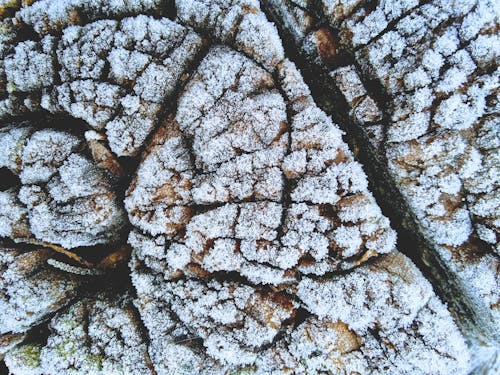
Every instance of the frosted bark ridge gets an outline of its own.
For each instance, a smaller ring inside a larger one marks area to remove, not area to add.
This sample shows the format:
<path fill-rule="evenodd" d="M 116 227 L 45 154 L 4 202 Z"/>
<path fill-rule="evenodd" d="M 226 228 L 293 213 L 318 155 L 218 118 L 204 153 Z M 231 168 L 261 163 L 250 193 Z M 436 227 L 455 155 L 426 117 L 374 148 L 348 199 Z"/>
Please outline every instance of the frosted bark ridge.
<path fill-rule="evenodd" d="M 12 374 L 82 374 L 381 373 L 464 374 L 470 369 L 468 348 L 451 316 L 416 266 L 396 249 L 396 234 L 369 189 L 367 177 L 349 149 L 337 124 L 317 106 L 301 74 L 287 54 L 277 30 L 256 0 L 215 1 L 197 0 L 162 1 L 38 0 L 31 4 L 15 2 L 3 8 L 0 37 L 0 169 L 9 172 L 14 182 L 1 192 L 0 235 L 6 241 L 1 250 L 0 305 L 7 313 L 1 323 L 0 355 Z M 360 79 L 347 100 L 359 104 L 356 114 L 376 134 L 384 115 Z M 103 252 L 104 263 L 113 266 L 128 252 L 110 253 L 115 247 L 126 248 L 125 241 L 132 248 L 128 266 L 92 279 L 93 267 L 84 252 Z M 357 69 L 332 71 L 332 77 L 349 88 Z M 294 31 L 307 34 L 307 26 Z M 61 117 L 66 123 L 50 124 Z M 297 8 L 296 18 L 307 4 Z"/>

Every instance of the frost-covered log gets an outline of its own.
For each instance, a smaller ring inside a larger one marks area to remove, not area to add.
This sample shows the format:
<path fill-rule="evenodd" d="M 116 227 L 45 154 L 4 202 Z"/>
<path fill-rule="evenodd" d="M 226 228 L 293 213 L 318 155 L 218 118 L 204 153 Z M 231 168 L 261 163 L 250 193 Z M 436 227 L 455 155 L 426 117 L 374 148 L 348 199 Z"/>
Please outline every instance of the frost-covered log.
<path fill-rule="evenodd" d="M 148 359 L 147 348 L 140 331 L 140 324 L 129 295 L 117 295 L 116 290 L 114 293 L 106 292 L 95 295 L 90 298 L 86 298 L 59 312 L 49 323 L 50 333 L 46 343 L 27 342 L 8 352 L 5 361 L 11 372 L 15 374 L 103 374 L 154 374 Z"/>
<path fill-rule="evenodd" d="M 473 321 L 472 337 L 480 332 L 497 347 L 500 337 L 499 270 L 499 189 L 500 183 L 498 101 L 499 69 L 498 3 L 491 1 L 392 1 L 376 3 L 365 1 L 323 1 L 315 2 L 268 0 L 266 4 L 290 42 L 321 77 L 315 83 L 331 96 L 321 104 L 331 108 L 333 97 L 345 99 L 345 108 L 355 126 L 376 175 L 389 182 L 385 187 L 386 199 L 404 215 L 407 228 L 423 236 L 426 244 L 421 247 L 421 255 L 459 315 Z"/>
<path fill-rule="evenodd" d="M 15 339 L 16 334 L 24 332 L 70 302 L 76 297 L 83 280 L 74 275 L 67 274 L 61 271 L 52 269 L 46 262 L 54 253 L 47 249 L 40 249 L 25 251 L 8 247 L 2 244 L 0 248 L 0 340 L 2 347 Z"/>
<path fill-rule="evenodd" d="M 368 178 L 345 142 L 339 126 L 319 108 L 270 20 L 258 0 L 211 1 L 207 0 L 149 1 L 42 0 L 15 3 L 1 14 L 0 75 L 0 167 L 14 174 L 7 189 L 1 192 L 0 234 L 22 246 L 37 244 L 43 248 L 33 254 L 50 254 L 36 263 L 52 281 L 56 275 L 81 282 L 93 271 L 107 272 L 85 257 L 85 252 L 106 257 L 99 264 L 115 265 L 128 251 L 112 252 L 126 240 L 132 248 L 128 269 L 102 275 L 98 282 L 86 284 L 72 299 L 60 297 L 53 310 L 40 305 L 39 318 L 25 319 L 21 330 L 8 329 L 0 342 L 8 369 L 15 374 L 128 374 L 335 373 L 466 374 L 471 367 L 469 350 L 449 312 L 416 266 L 396 249 L 396 235 L 368 187 Z M 376 146 L 385 150 L 385 110 L 365 85 L 357 68 L 341 67 L 328 76 L 344 91 L 355 119 L 366 122 Z M 336 53 L 330 49 L 333 39 L 326 30 L 310 34 L 316 14 L 300 19 L 309 4 L 290 4 L 284 8 L 298 27 L 294 33 L 308 39 L 306 53 L 321 52 L 309 66 L 322 66 L 325 52 L 330 63 L 336 62 Z M 7 266 L 0 276 L 18 277 L 16 293 L 25 293 L 39 273 L 25 274 Z M 27 314 L 5 298 L 13 316 Z M 336 6 L 334 11 L 344 18 L 351 13 Z M 33 325 L 50 318 L 49 323 L 35 329 Z M 345 47 L 353 44 L 346 35 Z"/>
<path fill-rule="evenodd" d="M 121 203 L 117 199 L 110 176 L 93 161 L 78 150 L 82 147 L 82 140 L 70 133 L 52 129 L 38 130 L 25 124 L 10 124 L 0 130 L 0 167 L 7 168 L 19 177 L 20 184 L 0 193 L 0 200 L 3 210 L 0 214 L 0 235 L 18 242 L 56 244 L 68 249 L 78 247 L 112 243 L 118 241 L 126 221 Z"/>
<path fill-rule="evenodd" d="M 341 139 L 341 133 L 322 112 L 315 107 L 305 91 L 294 67 L 287 60 L 277 69 L 283 80 L 284 96 L 279 92 L 270 74 L 242 55 L 220 47 L 214 47 L 204 59 L 181 95 L 175 118 L 169 119 L 154 139 L 147 155 L 139 167 L 125 203 L 132 223 L 143 231 L 152 235 L 163 235 L 165 243 L 182 231 L 182 239 L 170 245 L 176 262 L 192 258 L 200 258 L 195 263 L 206 271 L 238 271 L 253 281 L 277 284 L 296 278 L 297 272 L 319 275 L 341 269 L 348 269 L 379 253 L 387 253 L 394 248 L 395 236 L 367 189 L 366 180 Z M 183 268 L 180 262 L 171 272 Z M 290 108 L 287 119 L 287 101 Z"/>
<path fill-rule="evenodd" d="M 131 221 L 136 228 L 128 238 L 134 249 L 131 262 L 132 279 L 138 295 L 137 305 L 151 337 L 150 355 L 158 373 L 225 373 L 238 370 L 260 373 L 293 371 L 299 373 L 326 371 L 334 373 L 356 371 L 431 372 L 466 371 L 466 351 L 447 314 L 413 265 L 394 249 L 395 237 L 368 190 L 366 177 L 341 138 L 341 133 L 326 115 L 315 106 L 308 89 L 294 65 L 286 59 L 275 65 L 272 57 L 263 62 L 225 47 L 215 46 L 210 49 L 184 87 L 175 111 L 168 115 L 148 146 L 124 201 Z M 221 28 L 206 21 L 200 26 L 194 23 L 193 16 L 190 21 L 195 29 L 211 32 L 223 40 Z M 408 357 L 418 352 L 421 358 L 408 363 Z M 237 11 L 238 5 L 226 10 L 222 17 Z M 346 309 L 334 307 L 344 297 Z M 367 319 L 364 324 L 352 315 L 359 314 Z M 439 349 L 434 346 L 437 342 L 447 343 Z M 369 267 L 366 261 L 379 256 Z M 390 305 L 392 314 L 382 312 Z M 348 275 L 335 275 L 344 270 Z"/>

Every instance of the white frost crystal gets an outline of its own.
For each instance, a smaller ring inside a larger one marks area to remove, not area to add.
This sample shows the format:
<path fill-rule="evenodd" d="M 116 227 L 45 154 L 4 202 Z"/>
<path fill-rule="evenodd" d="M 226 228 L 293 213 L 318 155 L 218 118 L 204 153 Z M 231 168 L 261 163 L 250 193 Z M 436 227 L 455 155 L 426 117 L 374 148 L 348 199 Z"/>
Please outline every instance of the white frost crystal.
<path fill-rule="evenodd" d="M 5 68 L 7 80 L 10 84 L 9 89 L 12 91 L 29 91 L 51 85 L 55 76 L 53 64 L 52 47 L 53 39 L 46 37 L 38 44 L 33 41 L 22 42 L 16 45 L 14 54 L 5 59 Z"/>
<path fill-rule="evenodd" d="M 31 26 L 39 33 L 43 34 L 57 31 L 64 27 L 71 25 L 78 24 L 84 19 L 94 20 L 111 17 L 123 18 L 123 16 L 149 12 L 157 10 L 161 2 L 160 0 L 90 0 L 69 0 L 65 1 L 53 0 L 40 0 L 35 2 L 30 6 L 24 6 L 18 11 L 17 15 L 22 21 Z"/>

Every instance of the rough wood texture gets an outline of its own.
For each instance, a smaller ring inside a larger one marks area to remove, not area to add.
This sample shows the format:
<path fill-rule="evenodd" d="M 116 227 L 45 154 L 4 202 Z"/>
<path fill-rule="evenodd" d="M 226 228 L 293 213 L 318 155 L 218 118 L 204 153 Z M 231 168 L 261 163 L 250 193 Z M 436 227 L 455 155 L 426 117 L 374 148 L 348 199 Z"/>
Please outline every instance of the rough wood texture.
<path fill-rule="evenodd" d="M 498 137 L 497 6 L 487 1 L 462 2 L 449 6 L 428 1 L 380 2 L 365 1 L 149 0 L 140 1 L 41 0 L 0 3 L 0 174 L 1 178 L 0 249 L 0 354 L 12 374 L 270 374 L 344 373 L 349 374 L 465 374 L 479 369 L 494 372 L 498 323 Z M 397 234 L 380 207 L 389 208 L 392 224 L 405 236 L 410 232 L 420 242 L 398 249 Z M 425 272 L 421 272 L 400 250 L 409 253 Z"/>

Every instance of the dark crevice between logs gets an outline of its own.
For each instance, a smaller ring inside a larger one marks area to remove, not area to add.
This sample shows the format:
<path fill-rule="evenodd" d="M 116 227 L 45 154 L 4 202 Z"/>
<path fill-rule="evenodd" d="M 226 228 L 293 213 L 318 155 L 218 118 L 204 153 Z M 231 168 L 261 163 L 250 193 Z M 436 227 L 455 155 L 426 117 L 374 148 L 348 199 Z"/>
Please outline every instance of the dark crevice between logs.
<path fill-rule="evenodd" d="M 30 41 L 40 42 L 42 37 L 37 33 L 31 25 L 26 24 L 23 22 L 18 22 L 14 21 L 8 17 L 1 21 L 11 25 L 15 28 L 15 37 L 13 41 L 8 44 L 14 46 L 21 42 Z M 14 17 L 13 13 L 10 17 Z"/>
<path fill-rule="evenodd" d="M 164 17 L 166 17 L 174 21 L 177 16 L 177 11 L 174 0 L 162 0 L 159 6 L 160 11 L 159 14 Z"/>
<path fill-rule="evenodd" d="M 23 114 L 2 119 L 1 122 L 0 128 L 7 125 L 13 124 L 23 126 L 33 126 L 36 130 L 53 129 L 71 133 L 83 140 L 85 131 L 93 129 L 83 120 L 79 119 L 70 116 L 63 113 L 53 114 L 42 109 L 41 111 L 25 113 Z"/>
<path fill-rule="evenodd" d="M 4 168 L 0 168 L 0 191 L 5 191 L 9 189 L 17 186 L 20 185 L 20 181 L 18 177 L 7 168 L 3 167 Z"/>
<path fill-rule="evenodd" d="M 282 195 L 281 199 L 282 205 L 282 209 L 280 221 L 280 225 L 278 226 L 276 239 L 282 246 L 282 240 L 285 234 L 286 219 L 291 202 L 291 194 L 296 185 L 295 181 L 286 177 L 283 172 L 282 187 Z M 286 117 L 287 125 L 286 123 L 287 141 L 287 149 L 285 157 L 291 154 L 292 144 L 292 131 L 293 115 L 292 106 L 290 101 L 283 89 L 277 71 L 275 71 L 273 75 L 274 82 L 286 104 Z"/>
<path fill-rule="evenodd" d="M 147 366 L 151 371 L 151 375 L 157 375 L 154 365 L 150 357 L 149 353 L 149 349 L 152 344 L 152 341 L 149 332 L 142 319 L 140 312 L 135 304 L 133 302 L 129 305 L 134 314 L 135 319 L 139 332 L 146 346 L 145 361 Z M 138 298 L 135 287 L 133 287 L 128 272 L 127 273 L 128 280 L 127 283 L 132 286 L 129 291 L 132 301 L 136 301 Z"/>
<path fill-rule="evenodd" d="M 487 312 L 475 308 L 474 297 L 464 293 L 461 283 L 440 257 L 432 244 L 422 235 L 423 229 L 414 215 L 408 203 L 398 188 L 387 167 L 387 162 L 383 151 L 375 149 L 367 135 L 360 126 L 353 121 L 349 115 L 350 109 L 342 94 L 328 75 L 328 71 L 306 57 L 298 48 L 292 34 L 284 28 L 278 13 L 274 11 L 273 6 L 264 0 L 262 8 L 269 20 L 274 22 L 281 38 L 288 58 L 296 63 L 311 91 L 312 96 L 319 107 L 332 117 L 345 133 L 344 139 L 353 153 L 356 160 L 361 163 L 368 178 L 369 189 L 373 194 L 384 215 L 390 219 L 392 228 L 398 233 L 397 248 L 412 260 L 432 285 L 438 296 L 448 304 L 448 308 L 470 345 L 488 346 L 500 339 L 492 333 L 497 329 L 492 326 L 492 321 Z M 377 81 L 368 79 L 363 73 L 361 78 L 368 92 L 382 108 L 384 115 L 383 127 L 387 129 L 387 105 L 390 101 L 390 97 Z M 337 66 L 353 63 L 361 74 L 360 65 L 354 60 L 354 54 L 347 51 L 342 54 L 343 58 L 339 61 Z"/>

